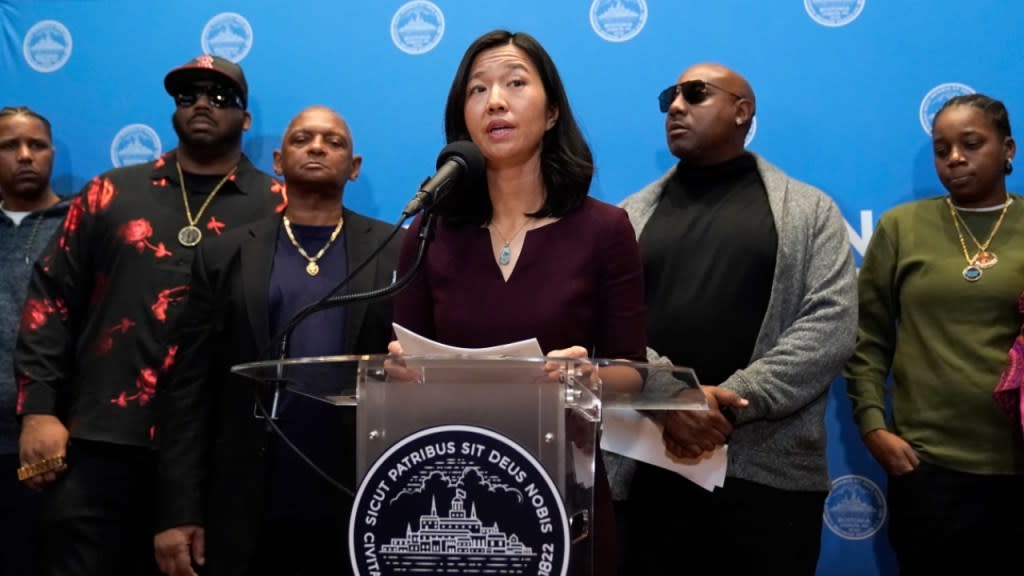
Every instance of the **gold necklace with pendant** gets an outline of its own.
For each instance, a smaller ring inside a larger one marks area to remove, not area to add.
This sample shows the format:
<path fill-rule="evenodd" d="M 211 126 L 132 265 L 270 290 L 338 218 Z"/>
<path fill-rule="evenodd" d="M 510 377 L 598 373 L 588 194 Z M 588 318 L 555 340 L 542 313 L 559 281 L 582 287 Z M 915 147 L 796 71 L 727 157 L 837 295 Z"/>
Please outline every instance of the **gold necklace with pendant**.
<path fill-rule="evenodd" d="M 342 230 L 344 222 L 343 217 L 340 217 L 326 244 L 320 249 L 316 255 L 311 257 L 297 241 L 292 230 L 290 221 L 287 216 L 283 216 L 283 223 L 286 234 L 290 242 L 297 250 L 308 262 L 305 269 L 308 275 L 312 277 L 316 276 L 320 270 L 318 260 L 325 254 L 328 249 L 334 242 Z"/>
<path fill-rule="evenodd" d="M 964 256 L 967 261 L 967 265 L 962 272 L 962 276 L 969 282 L 976 282 L 982 277 L 984 269 L 993 268 L 998 262 L 998 258 L 994 252 L 987 250 L 999 229 L 1010 204 L 1010 198 L 1007 193 L 1006 201 L 992 230 L 984 243 L 979 242 L 958 212 L 949 197 L 945 198 L 949 208 Z M 972 257 L 968 252 L 961 225 L 978 249 L 977 253 Z"/>
<path fill-rule="evenodd" d="M 202 230 L 196 225 L 200 220 L 204 212 L 211 202 L 217 193 L 236 171 L 237 165 L 230 170 L 218 183 L 210 193 L 196 214 L 193 219 L 188 200 L 185 182 L 180 162 L 176 161 L 176 165 L 188 224 L 179 230 L 177 237 L 180 244 L 186 247 L 193 247 L 199 244 L 202 238 Z"/>

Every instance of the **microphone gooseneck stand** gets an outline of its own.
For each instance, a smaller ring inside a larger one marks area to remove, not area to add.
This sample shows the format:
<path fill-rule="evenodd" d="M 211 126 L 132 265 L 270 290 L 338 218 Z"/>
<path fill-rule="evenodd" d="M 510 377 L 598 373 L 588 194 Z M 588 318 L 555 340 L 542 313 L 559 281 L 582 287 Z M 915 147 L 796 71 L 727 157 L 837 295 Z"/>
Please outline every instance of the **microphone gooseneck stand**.
<path fill-rule="evenodd" d="M 434 215 L 431 211 L 426 211 L 418 236 L 419 242 L 416 259 L 412 267 L 400 278 L 388 286 L 362 293 L 346 294 L 337 294 L 341 289 L 376 257 L 394 238 L 404 221 L 411 215 L 405 212 L 387 238 L 360 264 L 324 296 L 299 310 L 288 322 L 264 352 L 263 357 L 268 357 L 275 343 L 277 343 L 278 360 L 287 360 L 291 335 L 301 322 L 316 312 L 357 302 L 369 302 L 383 299 L 400 291 L 411 281 L 421 266 L 430 236 Z M 354 492 L 332 477 L 315 463 L 294 444 L 280 429 L 275 422 L 278 399 L 283 386 L 288 382 L 283 373 L 283 367 L 280 363 L 277 367 L 277 379 L 274 384 L 273 403 L 270 411 L 264 406 L 259 387 L 255 391 L 256 408 L 270 429 L 304 462 L 328 483 L 347 495 L 354 498 Z"/>

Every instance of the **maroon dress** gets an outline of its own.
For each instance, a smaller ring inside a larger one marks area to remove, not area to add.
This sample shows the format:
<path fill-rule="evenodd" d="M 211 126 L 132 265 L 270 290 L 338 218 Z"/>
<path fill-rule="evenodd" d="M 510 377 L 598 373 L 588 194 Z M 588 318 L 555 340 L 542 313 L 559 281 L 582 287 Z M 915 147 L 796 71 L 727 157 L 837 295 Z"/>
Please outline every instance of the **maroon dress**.
<path fill-rule="evenodd" d="M 632 227 L 624 210 L 588 197 L 581 206 L 554 223 L 527 232 L 519 258 L 507 281 L 494 257 L 489 229 L 475 226 L 452 227 L 437 223 L 419 274 L 395 299 L 394 321 L 406 328 L 446 344 L 463 347 L 486 347 L 536 337 L 544 353 L 580 344 L 594 357 L 645 360 L 646 317 L 641 260 Z M 617 549 L 611 500 L 604 468 L 599 457 L 595 496 L 594 574 L 615 574 L 617 570 Z M 416 219 L 403 240 L 398 273 L 399 277 L 414 264 L 422 218 Z"/>

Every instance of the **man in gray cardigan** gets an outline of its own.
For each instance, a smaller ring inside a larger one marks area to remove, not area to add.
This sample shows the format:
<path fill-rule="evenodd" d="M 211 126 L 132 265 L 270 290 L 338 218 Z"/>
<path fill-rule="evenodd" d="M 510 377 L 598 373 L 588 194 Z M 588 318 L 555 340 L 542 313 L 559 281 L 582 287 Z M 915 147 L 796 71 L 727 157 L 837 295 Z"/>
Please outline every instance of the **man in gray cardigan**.
<path fill-rule="evenodd" d="M 814 574 L 819 554 L 823 505 L 829 489 L 824 414 L 829 387 L 854 347 L 857 321 L 855 271 L 843 219 L 836 204 L 821 191 L 791 178 L 763 159 L 744 150 L 744 141 L 756 108 L 754 92 L 740 74 L 714 63 L 691 66 L 659 96 L 669 148 L 680 162 L 662 177 L 622 202 L 633 223 L 642 252 L 649 317 L 648 328 L 649 358 L 693 367 L 703 383 L 710 410 L 665 414 L 665 448 L 678 457 L 693 458 L 727 443 L 728 465 L 725 486 L 709 493 L 673 473 L 648 465 L 612 458 L 608 468 L 617 497 L 627 499 L 622 508 L 627 538 L 625 574 L 674 574 L 685 568 L 730 573 Z M 679 555 L 680 544 L 700 552 Z"/>

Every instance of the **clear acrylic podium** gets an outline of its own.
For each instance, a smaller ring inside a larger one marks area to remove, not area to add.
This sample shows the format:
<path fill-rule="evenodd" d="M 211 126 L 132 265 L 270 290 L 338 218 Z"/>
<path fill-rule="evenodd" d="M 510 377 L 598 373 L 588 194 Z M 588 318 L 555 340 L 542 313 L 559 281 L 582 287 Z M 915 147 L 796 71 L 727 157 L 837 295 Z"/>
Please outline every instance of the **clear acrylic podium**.
<path fill-rule="evenodd" d="M 369 355 L 289 359 L 236 365 L 233 372 L 259 382 L 265 391 L 286 390 L 338 406 L 340 410 L 356 410 L 356 487 L 348 541 L 355 574 L 587 574 L 593 557 L 595 462 L 599 455 L 598 434 L 604 409 L 658 410 L 707 409 L 694 371 L 678 366 L 595 359 Z M 273 413 L 273 401 L 264 408 Z"/>

